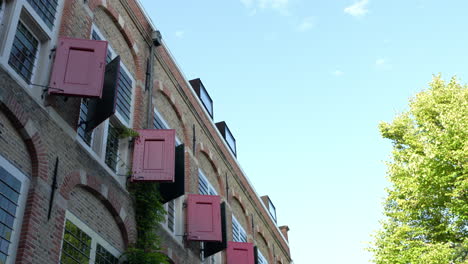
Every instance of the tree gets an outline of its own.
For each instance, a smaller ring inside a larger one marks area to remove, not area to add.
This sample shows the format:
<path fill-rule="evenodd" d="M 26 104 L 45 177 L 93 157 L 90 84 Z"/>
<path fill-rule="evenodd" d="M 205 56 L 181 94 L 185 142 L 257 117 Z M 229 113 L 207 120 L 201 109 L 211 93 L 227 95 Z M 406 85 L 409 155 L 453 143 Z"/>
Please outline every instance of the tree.
<path fill-rule="evenodd" d="M 442 80 L 440 76 L 435 76 L 428 89 L 416 95 L 410 102 L 410 109 L 396 117 L 392 123 L 380 123 L 379 128 L 383 137 L 391 140 L 393 144 L 392 158 L 388 165 L 387 175 L 391 185 L 387 190 L 388 195 L 384 207 L 385 218 L 381 223 L 381 229 L 375 233 L 372 245 L 369 249 L 373 254 L 375 264 L 431 264 L 468 263 L 468 92 L 467 86 L 461 86 L 455 77 L 448 84 Z"/>

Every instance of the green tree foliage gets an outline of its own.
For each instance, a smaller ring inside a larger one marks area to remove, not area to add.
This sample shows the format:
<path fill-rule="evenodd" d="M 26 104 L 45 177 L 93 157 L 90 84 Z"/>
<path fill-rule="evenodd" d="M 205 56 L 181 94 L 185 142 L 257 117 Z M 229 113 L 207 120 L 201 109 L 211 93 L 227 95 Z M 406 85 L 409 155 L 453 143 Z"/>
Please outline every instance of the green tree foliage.
<path fill-rule="evenodd" d="M 468 263 L 468 92 L 467 86 L 461 86 L 454 77 L 448 84 L 437 75 L 430 84 L 428 89 L 416 95 L 410 102 L 410 110 L 395 117 L 392 123 L 381 123 L 379 127 L 383 137 L 391 140 L 393 144 L 392 158 L 388 165 L 388 178 L 391 184 L 384 208 L 385 217 L 380 230 L 374 236 L 374 240 L 370 250 L 374 256 L 374 262 L 380 264 L 435 264 Z"/>
<path fill-rule="evenodd" d="M 157 183 L 147 182 L 149 183 L 134 182 L 129 185 L 129 190 L 134 199 L 135 214 L 137 225 L 137 243 L 128 248 L 125 255 L 129 264 L 168 264 L 167 257 L 161 252 L 160 241 L 156 233 L 156 228 L 158 228 L 160 223 L 164 221 L 166 212 L 160 200 L 160 195 Z"/>

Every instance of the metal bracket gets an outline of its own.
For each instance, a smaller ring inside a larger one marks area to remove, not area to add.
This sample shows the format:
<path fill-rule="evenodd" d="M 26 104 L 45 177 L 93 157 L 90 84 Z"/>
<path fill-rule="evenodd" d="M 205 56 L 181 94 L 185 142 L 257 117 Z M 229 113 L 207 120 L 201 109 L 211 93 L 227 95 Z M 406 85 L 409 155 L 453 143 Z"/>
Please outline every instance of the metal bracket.
<path fill-rule="evenodd" d="M 51 59 L 53 54 L 55 54 L 56 50 L 56 46 L 53 46 L 55 47 L 51 49 L 49 55 L 49 59 Z"/>

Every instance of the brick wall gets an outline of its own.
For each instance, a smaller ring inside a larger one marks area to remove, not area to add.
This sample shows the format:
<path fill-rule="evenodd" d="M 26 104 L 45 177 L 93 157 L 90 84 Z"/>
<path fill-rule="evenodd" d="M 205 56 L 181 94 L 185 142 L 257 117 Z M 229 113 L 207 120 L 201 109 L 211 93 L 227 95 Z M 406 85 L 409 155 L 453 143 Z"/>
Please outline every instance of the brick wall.
<path fill-rule="evenodd" d="M 122 250 L 136 239 L 135 225 L 132 204 L 121 177 L 109 172 L 82 143 L 78 142 L 75 130 L 78 121 L 80 98 L 48 97 L 45 103 L 32 99 L 30 94 L 0 68 L 0 154 L 32 178 L 23 224 L 21 242 L 18 250 L 17 263 L 57 263 L 59 257 L 66 209 L 76 215 L 116 248 Z M 165 47 L 158 47 L 154 58 L 154 87 L 152 101 L 171 128 L 176 129 L 177 136 L 186 146 L 186 193 L 198 193 L 198 169 L 201 168 L 222 199 L 227 202 L 227 217 L 228 237 L 232 238 L 232 224 L 230 215 L 234 214 L 247 232 L 250 241 L 255 242 L 270 261 L 282 259 L 289 264 L 289 248 L 266 211 L 218 133 L 211 120 L 204 112 Z M 65 0 L 63 16 L 60 20 L 60 35 L 83 38 L 89 38 L 92 24 L 96 25 L 122 59 L 135 81 L 133 123 L 133 128 L 144 128 L 146 121 L 148 91 L 144 91 L 146 62 L 149 53 L 148 38 L 151 29 L 143 14 L 134 1 L 108 0 L 91 0 L 86 3 L 81 0 Z M 186 242 L 182 245 L 163 229 L 158 229 L 167 255 L 176 263 L 199 263 L 199 243 Z M 51 219 L 47 219 L 48 205 L 56 156 L 59 160 L 58 189 L 53 204 Z M 193 153 L 193 126 L 195 126 L 196 149 Z M 252 230 L 250 220 L 253 216 L 256 228 Z M 229 194 L 224 190 L 229 185 Z"/>

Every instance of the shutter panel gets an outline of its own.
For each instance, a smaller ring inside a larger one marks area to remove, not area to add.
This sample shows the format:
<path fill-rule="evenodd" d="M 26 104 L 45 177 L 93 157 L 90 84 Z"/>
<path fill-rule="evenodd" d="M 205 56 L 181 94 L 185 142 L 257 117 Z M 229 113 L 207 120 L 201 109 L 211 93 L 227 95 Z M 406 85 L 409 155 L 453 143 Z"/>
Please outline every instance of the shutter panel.
<path fill-rule="evenodd" d="M 221 199 L 220 196 L 189 194 L 187 201 L 187 239 L 194 241 L 215 241 L 222 242 L 221 214 L 220 209 L 220 203 Z"/>
<path fill-rule="evenodd" d="M 226 217 L 226 206 L 224 202 L 221 205 L 221 217 L 222 237 L 222 241 L 220 242 L 206 242 L 204 246 L 204 257 L 206 258 L 219 252 L 222 251 L 227 248 L 227 238 Z"/>
<path fill-rule="evenodd" d="M 103 91 L 102 97 L 89 99 L 88 106 L 88 113 L 86 122 L 86 132 L 91 131 L 115 113 L 116 109 L 116 102 L 118 86 L 118 82 L 120 69 L 120 56 L 118 56 L 106 65 L 105 72 Z"/>
<path fill-rule="evenodd" d="M 161 201 L 163 204 L 175 199 L 185 194 L 185 167 L 184 156 L 185 158 L 184 144 L 180 144 L 182 145 L 177 146 L 175 152 L 175 179 L 173 183 L 160 183 L 159 188 L 161 199 Z"/>
<path fill-rule="evenodd" d="M 253 264 L 255 263 L 254 258 L 254 250 L 253 245 L 252 243 L 238 242 L 230 242 L 232 241 L 228 242 L 227 255 L 227 264 Z"/>
<path fill-rule="evenodd" d="M 154 129 L 146 129 L 142 130 L 138 130 L 139 136 L 135 141 L 133 159 L 133 168 L 132 181 L 153 181 L 174 182 L 175 152 L 175 130 L 173 129 L 162 130 Z"/>
<path fill-rule="evenodd" d="M 103 86 L 107 49 L 107 41 L 101 41 L 84 39 L 60 38 L 58 42 L 52 73 L 50 84 L 49 94 L 63 95 L 68 96 L 91 97 L 96 97 L 101 98 Z"/>

